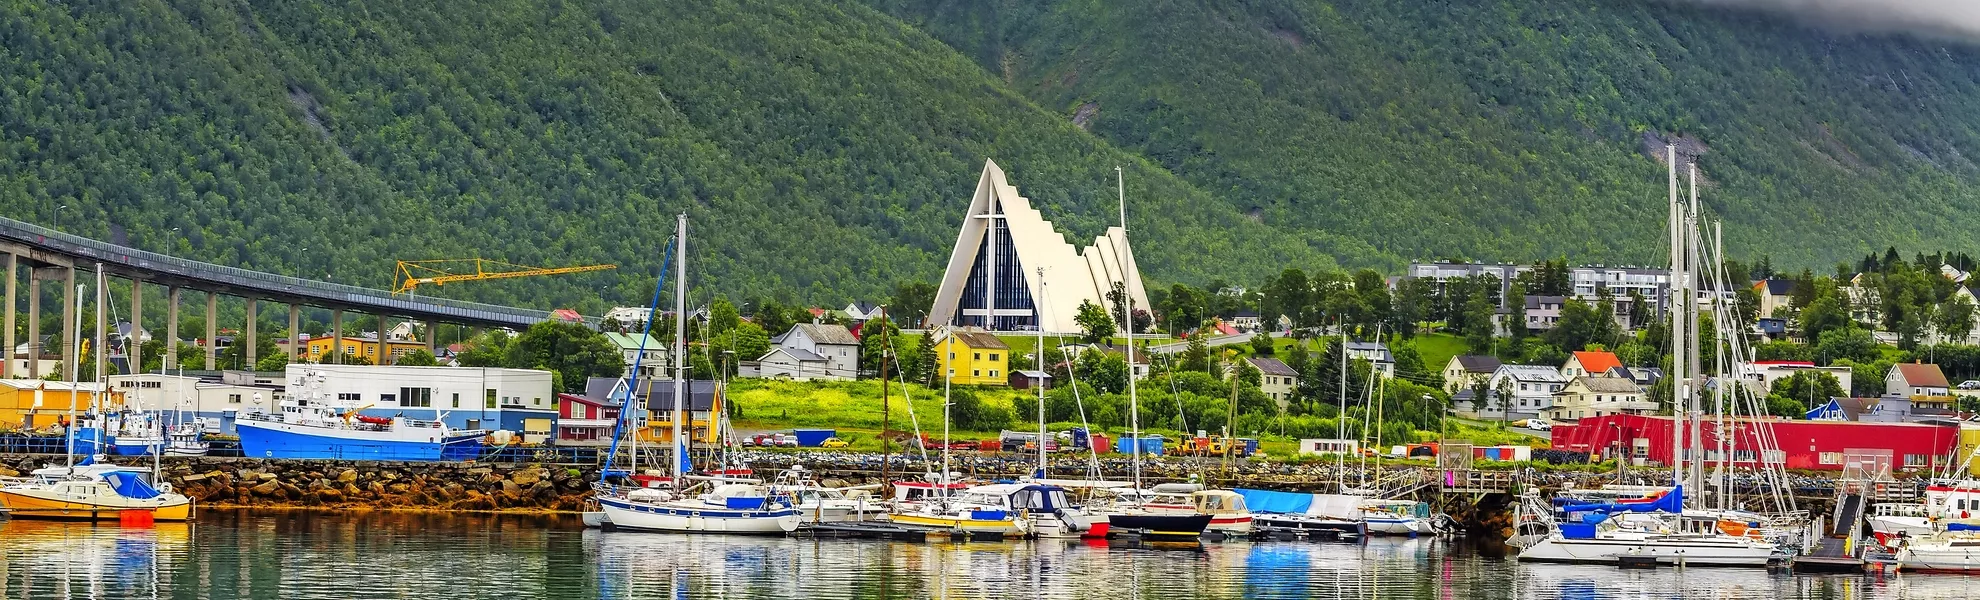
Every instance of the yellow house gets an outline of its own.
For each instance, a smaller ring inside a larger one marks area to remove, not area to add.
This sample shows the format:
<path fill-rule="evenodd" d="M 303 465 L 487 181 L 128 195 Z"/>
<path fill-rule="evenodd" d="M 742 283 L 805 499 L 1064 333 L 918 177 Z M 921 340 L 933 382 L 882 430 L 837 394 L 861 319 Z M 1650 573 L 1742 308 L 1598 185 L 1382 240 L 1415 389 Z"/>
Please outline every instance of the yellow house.
<path fill-rule="evenodd" d="M 372 364 L 390 364 L 400 357 L 415 350 L 426 350 L 424 342 L 391 340 L 385 343 L 390 359 L 381 362 L 378 358 L 379 342 L 375 336 L 347 336 L 342 339 L 344 356 L 362 356 Z M 335 338 L 327 336 L 309 338 L 305 343 L 306 358 L 313 362 L 328 362 L 324 357 L 332 351 L 335 344 Z"/>
<path fill-rule="evenodd" d="M 691 444 L 698 447 L 719 445 L 721 441 L 718 428 L 711 425 L 711 420 L 720 416 L 724 407 L 724 400 L 716 381 L 690 380 L 686 383 L 689 400 L 689 417 L 682 425 Z M 669 445 L 673 439 L 673 421 L 677 414 L 673 399 L 673 380 L 647 379 L 642 381 L 647 408 L 646 427 L 639 430 L 639 441 L 644 444 Z"/>
<path fill-rule="evenodd" d="M 96 398 L 98 384 L 90 382 L 77 383 L 31 379 L 0 379 L 0 430 L 19 429 L 45 429 L 65 422 L 72 406 L 76 414 L 87 412 Z M 106 408 L 113 409 L 121 406 L 123 394 L 112 391 L 107 397 Z"/>
<path fill-rule="evenodd" d="M 951 383 L 961 385 L 1008 385 L 1009 346 L 993 334 L 977 328 L 949 328 L 935 333 L 933 339 L 939 365 L 950 379 Z"/>

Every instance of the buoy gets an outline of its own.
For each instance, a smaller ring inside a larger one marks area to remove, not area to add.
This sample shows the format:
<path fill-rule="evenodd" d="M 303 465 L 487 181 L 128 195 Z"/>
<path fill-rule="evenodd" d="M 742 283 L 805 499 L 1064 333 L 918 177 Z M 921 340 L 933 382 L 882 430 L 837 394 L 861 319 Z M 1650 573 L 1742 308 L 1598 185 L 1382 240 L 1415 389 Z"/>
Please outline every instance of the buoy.
<path fill-rule="evenodd" d="M 150 527 L 154 525 L 154 515 L 151 511 L 145 510 L 126 510 L 119 512 L 119 522 L 120 526 L 129 527 Z"/>

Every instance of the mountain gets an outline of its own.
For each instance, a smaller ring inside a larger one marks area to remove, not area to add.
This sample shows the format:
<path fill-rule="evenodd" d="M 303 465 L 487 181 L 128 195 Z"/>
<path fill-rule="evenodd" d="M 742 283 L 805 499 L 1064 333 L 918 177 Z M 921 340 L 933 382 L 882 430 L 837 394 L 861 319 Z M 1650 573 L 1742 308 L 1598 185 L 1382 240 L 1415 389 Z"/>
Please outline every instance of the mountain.
<path fill-rule="evenodd" d="M 965 53 L 1043 107 L 1082 121 L 1100 138 L 1138 153 L 1278 227 L 1335 232 L 1374 245 L 1376 254 L 1340 257 L 1347 263 L 1380 263 L 1392 257 L 1659 263 L 1664 255 L 1665 140 L 1698 159 L 1707 210 L 1726 218 L 1725 241 L 1730 254 L 1816 268 L 1884 248 L 1972 247 L 1980 235 L 1958 219 L 1979 207 L 1980 53 L 1972 43 L 1827 32 L 1776 16 L 1644 0 L 1298 0 L 1099 2 L 868 0 Z"/>
<path fill-rule="evenodd" d="M 647 300 L 676 212 L 690 213 L 697 302 L 715 294 L 831 304 L 883 297 L 896 281 L 935 279 L 985 159 L 997 159 L 1017 187 L 1075 240 L 1088 240 L 1115 221 L 1113 166 L 1125 166 L 1137 254 L 1154 281 L 1254 283 L 1284 267 L 1398 266 L 1412 257 L 1657 263 L 1663 239 L 1664 140 L 1677 140 L 1701 165 L 1708 209 L 1726 217 L 1729 253 L 1815 267 L 1885 247 L 1962 249 L 1980 238 L 1957 217 L 1978 208 L 1980 55 L 1971 44 L 1894 35 L 1831 33 L 1768 15 L 1643 0 L 1251 0 L 1240 2 L 687 0 L 407 1 L 83 0 L 0 4 L 0 213 L 59 228 L 220 263 L 386 288 L 394 259 L 481 257 L 531 265 L 620 264 L 613 272 L 448 286 L 433 293 L 490 302 L 596 311 Z"/>
<path fill-rule="evenodd" d="M 622 268 L 602 273 L 450 286 L 430 293 L 530 306 L 576 306 L 589 312 L 647 300 L 678 212 L 688 212 L 697 303 L 716 293 L 840 304 L 851 298 L 882 299 L 897 281 L 936 279 L 986 159 L 994 158 L 1038 207 L 1079 240 L 1088 240 L 1116 221 L 1115 165 L 1124 165 L 1143 267 L 1165 278 L 1260 277 L 1284 264 L 1332 264 L 1324 243 L 1353 243 L 1259 225 L 1195 186 L 1040 109 L 948 47 L 867 7 L 811 0 L 671 2 L 360 0 L 272 4 L 225 0 L 173 0 L 156 2 L 11 3 L 0 9 L 0 207 L 6 214 L 68 230 L 228 264 L 386 288 L 394 260 L 477 256 L 533 265 L 616 263 Z"/>

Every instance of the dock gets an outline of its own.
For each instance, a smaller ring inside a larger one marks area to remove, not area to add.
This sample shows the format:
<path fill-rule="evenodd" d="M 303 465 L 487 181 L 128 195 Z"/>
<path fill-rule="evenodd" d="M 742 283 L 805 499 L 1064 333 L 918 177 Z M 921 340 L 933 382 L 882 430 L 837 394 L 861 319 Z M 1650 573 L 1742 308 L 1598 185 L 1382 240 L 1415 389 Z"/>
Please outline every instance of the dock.
<path fill-rule="evenodd" d="M 842 521 L 838 522 L 809 522 L 801 524 L 798 530 L 791 534 L 795 537 L 845 539 L 880 539 L 898 541 L 1000 541 L 1006 538 L 1001 534 L 906 526 L 890 522 L 872 521 Z"/>
<path fill-rule="evenodd" d="M 1867 564 L 1863 557 L 1863 544 L 1856 530 L 1860 527 L 1866 503 L 1862 493 L 1849 493 L 1841 496 L 1836 508 L 1834 524 L 1817 543 L 1810 553 L 1793 558 L 1791 568 L 1795 573 L 1860 573 L 1866 569 Z"/>

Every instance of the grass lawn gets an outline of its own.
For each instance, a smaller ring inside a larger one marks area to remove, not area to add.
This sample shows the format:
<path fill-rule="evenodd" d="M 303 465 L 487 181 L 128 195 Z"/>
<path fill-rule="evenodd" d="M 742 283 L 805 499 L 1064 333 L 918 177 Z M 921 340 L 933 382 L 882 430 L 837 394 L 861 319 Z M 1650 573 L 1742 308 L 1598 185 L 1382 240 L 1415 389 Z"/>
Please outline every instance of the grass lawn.
<path fill-rule="evenodd" d="M 1411 341 L 1422 360 L 1425 368 L 1439 373 L 1449 362 L 1453 356 L 1468 353 L 1468 343 L 1461 337 L 1449 334 L 1435 333 L 1418 335 Z"/>

